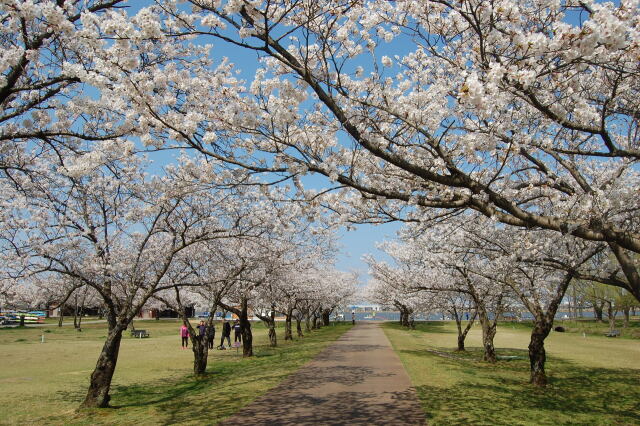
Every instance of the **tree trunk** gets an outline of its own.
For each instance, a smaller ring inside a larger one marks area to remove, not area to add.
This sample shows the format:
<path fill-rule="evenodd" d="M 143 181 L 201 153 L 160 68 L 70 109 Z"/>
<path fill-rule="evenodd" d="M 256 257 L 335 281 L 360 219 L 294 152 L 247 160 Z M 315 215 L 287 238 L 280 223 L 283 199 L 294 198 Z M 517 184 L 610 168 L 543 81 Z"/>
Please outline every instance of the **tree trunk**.
<path fill-rule="evenodd" d="M 614 330 L 615 330 L 615 316 L 616 312 L 613 308 L 613 304 L 609 302 L 607 307 L 607 311 L 609 326 L 610 332 Z"/>
<path fill-rule="evenodd" d="M 408 308 L 405 308 L 404 313 L 404 321 L 403 325 L 408 328 L 410 328 L 411 324 L 410 323 L 410 316 L 411 314 Z"/>
<path fill-rule="evenodd" d="M 301 320 L 300 318 L 296 318 L 296 323 L 297 337 L 299 338 L 304 337 L 304 335 L 302 331 Z"/>
<path fill-rule="evenodd" d="M 496 332 L 496 324 L 494 323 L 483 327 L 483 337 L 484 355 L 483 360 L 492 363 L 498 362 L 497 361 L 494 344 L 494 339 Z"/>
<path fill-rule="evenodd" d="M 498 362 L 497 361 L 494 344 L 493 342 L 497 329 L 496 330 L 497 325 L 496 321 L 491 322 L 485 310 L 480 308 L 479 313 L 479 319 L 481 324 L 482 330 L 482 336 L 484 351 L 484 355 L 483 360 L 492 363 Z"/>
<path fill-rule="evenodd" d="M 79 310 L 78 322 L 77 329 L 79 331 L 81 331 L 81 325 L 83 314 L 83 307 L 81 306 Z"/>
<path fill-rule="evenodd" d="M 62 327 L 63 323 L 63 315 L 64 305 L 62 305 L 59 309 L 59 314 L 60 314 L 58 323 L 58 327 Z"/>
<path fill-rule="evenodd" d="M 317 330 L 319 328 L 318 325 L 318 321 L 319 317 L 314 314 L 313 316 L 312 327 L 313 330 Z"/>
<path fill-rule="evenodd" d="M 74 311 L 74 327 L 76 330 L 79 329 L 79 326 L 77 321 L 78 317 L 78 297 L 76 294 L 75 298 Z"/>
<path fill-rule="evenodd" d="M 456 311 L 455 307 L 453 311 L 456 322 L 458 332 L 457 341 L 458 344 L 457 351 L 465 351 L 465 341 L 469 331 L 473 324 L 477 315 L 476 311 L 470 319 L 467 312 L 467 324 L 463 330 L 462 325 L 462 314 L 458 314 L 457 309 Z"/>
<path fill-rule="evenodd" d="M 602 323 L 603 321 L 603 307 L 595 304 L 593 306 L 594 311 L 594 315 L 596 319 L 596 321 Z"/>
<path fill-rule="evenodd" d="M 307 333 L 310 333 L 311 331 L 311 319 L 309 314 L 308 313 L 305 317 L 305 328 Z"/>
<path fill-rule="evenodd" d="M 111 329 L 104 344 L 95 368 L 90 377 L 90 385 L 82 407 L 89 408 L 104 408 L 109 406 L 110 394 L 109 396 L 110 386 L 118 358 L 122 334 L 124 327 L 118 325 Z"/>
<path fill-rule="evenodd" d="M 457 351 L 461 352 L 465 351 L 465 340 L 466 336 L 459 332 L 457 339 Z"/>
<path fill-rule="evenodd" d="M 242 338 L 243 350 L 243 357 L 253 357 L 252 335 L 251 324 L 248 318 L 248 302 L 246 298 L 243 298 L 241 302 L 241 311 L 239 316 L 239 320 Z"/>
<path fill-rule="evenodd" d="M 194 375 L 201 375 L 205 374 L 208 362 L 208 344 L 206 335 L 201 337 L 195 334 L 195 331 L 192 333 L 190 329 L 190 339 L 192 343 L 192 350 L 194 354 Z"/>
<path fill-rule="evenodd" d="M 329 326 L 330 324 L 330 316 L 331 310 L 327 309 L 326 309 L 322 311 L 322 321 L 324 326 Z"/>
<path fill-rule="evenodd" d="M 532 330 L 530 343 L 528 347 L 529 351 L 530 365 L 530 383 L 535 386 L 542 387 L 546 386 L 547 380 L 545 369 L 546 354 L 544 346 L 544 340 L 548 335 L 552 327 L 552 322 L 541 319 L 536 319 Z"/>
<path fill-rule="evenodd" d="M 284 339 L 285 341 L 289 340 L 293 340 L 292 334 L 291 313 L 290 311 L 285 313 L 285 332 Z"/>
<path fill-rule="evenodd" d="M 630 316 L 630 309 L 631 308 L 627 307 L 623 309 L 623 310 L 624 317 L 623 326 L 625 329 L 629 326 Z"/>
<path fill-rule="evenodd" d="M 255 314 L 262 320 L 268 331 L 268 335 L 270 347 L 277 347 L 277 336 L 276 332 L 275 311 L 275 307 L 272 306 L 271 311 L 267 315 Z"/>
<path fill-rule="evenodd" d="M 276 322 L 272 321 L 267 324 L 268 326 L 268 335 L 271 347 L 277 347 L 277 334 L 275 328 L 275 323 Z"/>

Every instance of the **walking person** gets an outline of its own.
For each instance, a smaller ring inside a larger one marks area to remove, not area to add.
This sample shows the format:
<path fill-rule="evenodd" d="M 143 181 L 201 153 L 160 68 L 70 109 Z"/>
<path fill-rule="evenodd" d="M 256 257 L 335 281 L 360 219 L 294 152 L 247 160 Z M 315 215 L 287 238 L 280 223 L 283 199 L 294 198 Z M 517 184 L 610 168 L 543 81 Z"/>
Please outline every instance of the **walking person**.
<path fill-rule="evenodd" d="M 221 349 L 225 349 L 224 344 L 225 337 L 227 340 L 228 346 L 231 347 L 230 338 L 231 330 L 231 326 L 227 319 L 223 319 L 221 339 L 221 342 L 219 348 Z"/>
<path fill-rule="evenodd" d="M 234 333 L 234 343 L 237 342 L 242 342 L 241 326 L 239 322 L 239 320 L 236 320 L 233 327 Z"/>
<path fill-rule="evenodd" d="M 186 324 L 183 324 L 180 329 L 180 333 L 182 345 L 182 349 L 187 349 L 188 345 L 189 337 L 189 332 L 187 327 Z"/>

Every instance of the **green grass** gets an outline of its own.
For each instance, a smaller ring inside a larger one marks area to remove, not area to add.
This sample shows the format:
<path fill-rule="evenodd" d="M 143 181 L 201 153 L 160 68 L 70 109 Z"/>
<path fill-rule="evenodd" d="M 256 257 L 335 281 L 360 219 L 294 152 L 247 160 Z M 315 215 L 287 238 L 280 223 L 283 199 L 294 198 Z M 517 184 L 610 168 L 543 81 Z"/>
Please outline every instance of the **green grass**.
<path fill-rule="evenodd" d="M 113 379 L 111 403 L 115 409 L 77 410 L 87 390 L 89 376 L 95 364 L 106 334 L 105 324 L 84 324 L 80 333 L 69 327 L 0 329 L 0 345 L 3 350 L 3 358 L 0 368 L 0 424 L 215 424 L 266 392 L 313 357 L 351 326 L 345 324 L 323 328 L 293 342 L 281 341 L 283 332 L 279 332 L 279 347 L 272 349 L 267 346 L 266 330 L 259 324 L 254 325 L 254 358 L 242 359 L 241 350 L 210 351 L 207 375 L 202 378 L 192 376 L 193 356 L 192 350 L 181 350 L 178 334 L 179 322 L 175 320 L 136 321 L 136 328 L 149 330 L 151 337 L 147 339 L 134 339 L 128 336 L 123 339 L 117 368 Z M 45 335 L 45 343 L 41 344 L 41 335 Z"/>
<path fill-rule="evenodd" d="M 580 334 L 585 333 L 586 335 L 601 336 L 610 331 L 609 323 L 605 316 L 605 321 L 600 323 L 590 319 L 575 319 L 558 321 L 555 325 L 558 326 L 563 326 L 566 330 L 566 332 Z M 621 315 L 618 315 L 615 324 L 615 329 L 621 332 L 620 338 L 640 339 L 640 320 L 636 317 L 632 317 L 628 327 L 623 327 L 623 320 Z"/>
<path fill-rule="evenodd" d="M 520 324 L 500 324 L 495 340 L 498 356 L 516 356 L 517 359 L 503 360 L 494 365 L 482 362 L 481 333 L 478 327 L 473 328 L 467 340 L 467 352 L 455 353 L 456 337 L 455 324 L 447 322 L 418 323 L 416 330 L 407 330 L 396 324 L 386 323 L 384 329 L 410 376 L 431 425 L 462 424 L 518 425 L 571 424 L 600 425 L 627 425 L 640 424 L 640 341 L 628 339 L 611 339 L 599 335 L 583 337 L 581 333 L 551 333 L 545 345 L 547 352 L 547 372 L 551 382 L 544 390 L 528 385 L 529 371 L 527 347 L 529 340 L 529 326 Z M 430 352 L 444 353 L 447 357 Z"/>

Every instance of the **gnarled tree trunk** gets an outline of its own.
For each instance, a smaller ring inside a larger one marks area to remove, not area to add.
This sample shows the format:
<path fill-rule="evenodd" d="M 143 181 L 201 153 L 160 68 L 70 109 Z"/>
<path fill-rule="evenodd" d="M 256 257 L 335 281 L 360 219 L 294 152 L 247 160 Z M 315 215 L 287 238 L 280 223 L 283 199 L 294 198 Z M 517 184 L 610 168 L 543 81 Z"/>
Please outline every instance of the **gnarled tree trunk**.
<path fill-rule="evenodd" d="M 495 319 L 492 322 L 489 318 L 485 308 L 478 306 L 478 315 L 482 330 L 482 337 L 484 352 L 483 360 L 494 364 L 497 360 L 494 344 L 494 338 L 497 331 L 497 323 Z"/>
<path fill-rule="evenodd" d="M 322 312 L 322 321 L 324 326 L 329 326 L 330 324 L 330 319 L 331 309 L 324 309 Z"/>
<path fill-rule="evenodd" d="M 285 332 L 284 339 L 285 341 L 289 340 L 293 340 L 292 333 L 292 322 L 291 320 L 292 312 L 293 311 L 289 310 L 288 311 L 284 313 L 285 317 Z"/>
<path fill-rule="evenodd" d="M 95 368 L 90 377 L 90 385 L 82 407 L 91 408 L 104 408 L 109 406 L 110 397 L 109 392 L 112 379 L 117 362 L 123 330 L 126 328 L 119 324 L 110 329 L 110 330 L 99 357 Z"/>
<path fill-rule="evenodd" d="M 297 337 L 299 338 L 304 337 L 304 335 L 302 331 L 301 320 L 301 318 L 297 317 L 296 318 L 296 323 Z"/>
<path fill-rule="evenodd" d="M 205 374 L 208 362 L 208 347 L 206 335 L 201 337 L 197 336 L 193 331 L 193 329 L 189 325 L 190 335 L 190 339 L 192 343 L 192 350 L 194 354 L 194 374 L 199 375 Z"/>
<path fill-rule="evenodd" d="M 308 311 L 305 316 L 305 328 L 307 333 L 310 333 L 311 331 L 311 317 Z"/>
<path fill-rule="evenodd" d="M 270 347 L 277 347 L 277 339 L 275 317 L 275 309 L 273 306 L 271 312 L 267 315 L 257 315 L 261 319 L 268 330 L 268 336 L 270 344 Z"/>
<path fill-rule="evenodd" d="M 547 321 L 543 319 L 536 319 L 534 323 L 534 327 L 532 331 L 530 343 L 528 347 L 529 351 L 530 365 L 530 383 L 536 386 L 542 387 L 547 385 L 547 379 L 545 371 L 546 353 L 544 346 L 544 340 L 548 335 L 552 327 L 552 321 Z"/>
<path fill-rule="evenodd" d="M 482 324 L 483 337 L 482 335 L 483 341 L 484 353 L 483 360 L 492 363 L 496 363 L 497 359 L 495 351 L 494 342 L 495 335 L 497 331 L 496 323 L 488 321 Z"/>
<path fill-rule="evenodd" d="M 271 347 L 277 347 L 277 334 L 275 328 L 275 322 L 270 322 L 268 325 L 268 335 Z"/>
<path fill-rule="evenodd" d="M 478 312 L 474 313 L 472 317 L 467 321 L 467 325 L 463 329 L 462 324 L 462 316 L 454 307 L 453 313 L 456 323 L 458 333 L 457 340 L 457 351 L 465 351 L 465 341 L 469 331 L 474 323 L 477 313 Z"/>
<path fill-rule="evenodd" d="M 241 302 L 241 311 L 239 317 L 239 321 L 241 329 L 242 340 L 243 348 L 243 357 L 249 357 L 253 356 L 252 335 L 251 324 L 248 317 L 248 302 L 246 298 L 243 298 Z"/>

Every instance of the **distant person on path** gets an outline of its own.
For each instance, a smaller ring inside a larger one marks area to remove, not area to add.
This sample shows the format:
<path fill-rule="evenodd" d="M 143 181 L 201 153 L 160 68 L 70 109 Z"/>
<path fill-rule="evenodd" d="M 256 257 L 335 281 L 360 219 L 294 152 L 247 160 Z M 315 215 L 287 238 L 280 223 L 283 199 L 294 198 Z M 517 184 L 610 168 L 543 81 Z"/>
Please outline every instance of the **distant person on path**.
<path fill-rule="evenodd" d="M 182 349 L 186 349 L 188 347 L 189 333 L 187 326 L 183 324 L 180 329 L 180 333 L 182 344 Z"/>
<path fill-rule="evenodd" d="M 206 326 L 203 320 L 201 320 L 200 323 L 197 328 L 198 328 L 198 339 L 204 342 L 205 337 L 206 339 Z"/>
<path fill-rule="evenodd" d="M 228 346 L 231 347 L 230 338 L 231 330 L 231 326 L 227 319 L 223 319 L 222 329 L 221 342 L 219 348 L 221 349 L 225 349 L 224 344 L 225 337 L 227 340 Z"/>
<path fill-rule="evenodd" d="M 215 331 L 215 326 L 212 322 L 210 326 L 210 327 L 207 328 L 207 337 L 208 349 L 213 349 L 214 345 L 215 335 L 216 329 Z"/>
<path fill-rule="evenodd" d="M 355 325 L 355 312 L 352 312 L 352 325 Z"/>
<path fill-rule="evenodd" d="M 236 320 L 233 327 L 234 331 L 234 343 L 236 342 L 240 342 L 242 341 L 241 332 L 241 327 L 239 321 L 240 320 Z"/>

